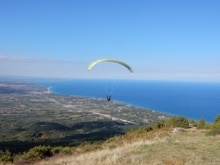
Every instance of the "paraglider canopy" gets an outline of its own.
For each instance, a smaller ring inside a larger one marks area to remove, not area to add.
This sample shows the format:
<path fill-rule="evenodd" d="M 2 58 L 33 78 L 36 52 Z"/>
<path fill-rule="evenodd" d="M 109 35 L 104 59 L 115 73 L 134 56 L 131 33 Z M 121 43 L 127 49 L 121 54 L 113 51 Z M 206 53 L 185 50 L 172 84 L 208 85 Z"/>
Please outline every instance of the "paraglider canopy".
<path fill-rule="evenodd" d="M 89 72 L 93 67 L 99 63 L 104 62 L 110 62 L 117 63 L 125 67 L 129 70 L 132 75 L 134 74 L 133 70 L 129 65 L 122 61 L 117 60 L 108 58 L 104 58 L 96 60 L 89 64 L 88 69 Z M 110 94 L 108 94 L 108 89 L 107 85 L 108 86 L 106 82 L 105 85 L 104 85 L 107 96 L 106 97 L 107 101 L 110 101 L 111 100 L 111 96 L 118 85 L 120 83 L 113 83 L 112 85 Z"/>
<path fill-rule="evenodd" d="M 117 60 L 108 58 L 102 58 L 104 59 L 99 59 L 94 61 L 91 63 L 90 64 L 88 67 L 89 72 L 96 64 L 97 64 L 101 62 L 112 62 L 120 64 L 127 68 L 131 73 L 133 75 L 134 74 L 133 70 L 129 65 L 122 61 Z"/>

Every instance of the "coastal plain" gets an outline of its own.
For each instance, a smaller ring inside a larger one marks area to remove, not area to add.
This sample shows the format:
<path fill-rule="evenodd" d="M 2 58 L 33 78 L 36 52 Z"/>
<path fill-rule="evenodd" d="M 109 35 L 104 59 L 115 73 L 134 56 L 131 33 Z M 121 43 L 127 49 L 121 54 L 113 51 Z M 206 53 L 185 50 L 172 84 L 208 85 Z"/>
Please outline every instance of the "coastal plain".
<path fill-rule="evenodd" d="M 8 150 L 13 153 L 23 152 L 37 145 L 66 146 L 75 146 L 79 145 L 83 142 L 93 142 L 99 140 L 103 140 L 116 135 L 121 135 L 133 129 L 137 128 L 141 125 L 146 125 L 154 123 L 162 119 L 166 120 L 171 116 L 169 115 L 151 110 L 137 107 L 126 104 L 116 101 L 107 101 L 102 99 L 96 98 L 83 97 L 62 95 L 51 93 L 48 86 L 35 85 L 30 83 L 0 82 L 0 150 Z"/>

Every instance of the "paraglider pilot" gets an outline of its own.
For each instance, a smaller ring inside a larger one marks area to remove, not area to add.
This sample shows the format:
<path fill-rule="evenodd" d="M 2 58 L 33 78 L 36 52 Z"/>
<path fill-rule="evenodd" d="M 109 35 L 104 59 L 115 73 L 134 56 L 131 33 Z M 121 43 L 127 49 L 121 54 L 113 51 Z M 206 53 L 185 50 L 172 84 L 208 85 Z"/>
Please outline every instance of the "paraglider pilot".
<path fill-rule="evenodd" d="M 106 98 L 107 96 L 107 101 L 110 101 L 111 99 L 111 95 L 107 95 Z"/>

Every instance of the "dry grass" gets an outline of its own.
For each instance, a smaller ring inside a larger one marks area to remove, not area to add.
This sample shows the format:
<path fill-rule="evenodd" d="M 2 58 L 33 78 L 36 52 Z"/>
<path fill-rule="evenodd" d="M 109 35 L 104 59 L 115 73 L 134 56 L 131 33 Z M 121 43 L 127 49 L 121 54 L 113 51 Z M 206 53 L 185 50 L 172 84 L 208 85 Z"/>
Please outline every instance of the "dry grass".
<path fill-rule="evenodd" d="M 67 156 L 58 155 L 47 160 L 43 160 L 35 163 L 38 165 L 104 165 L 163 165 L 219 165 L 220 163 L 220 136 L 213 137 L 209 136 L 205 136 L 204 131 L 188 130 L 184 132 L 174 133 L 170 130 L 165 131 L 153 132 L 153 133 L 145 135 L 141 137 L 131 138 L 133 140 L 127 140 L 126 136 L 127 137 L 131 137 L 131 135 L 127 135 L 123 138 L 118 138 L 110 143 L 106 143 L 102 144 L 102 149 L 92 152 L 84 153 L 80 153 Z"/>

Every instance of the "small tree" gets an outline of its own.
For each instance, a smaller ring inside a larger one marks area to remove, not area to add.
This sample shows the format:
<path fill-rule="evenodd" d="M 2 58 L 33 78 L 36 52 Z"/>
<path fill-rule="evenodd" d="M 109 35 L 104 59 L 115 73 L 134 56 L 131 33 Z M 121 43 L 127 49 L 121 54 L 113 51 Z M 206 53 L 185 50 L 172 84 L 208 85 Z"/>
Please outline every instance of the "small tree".
<path fill-rule="evenodd" d="M 175 121 L 175 126 L 178 127 L 185 128 L 189 128 L 189 121 L 185 118 L 186 117 L 178 116 Z"/>
<path fill-rule="evenodd" d="M 211 135 L 216 136 L 214 135 L 220 134 L 220 115 L 219 115 L 214 119 L 214 123 L 211 125 L 211 129 L 207 132 L 207 135 Z"/>
<path fill-rule="evenodd" d="M 190 120 L 189 123 L 194 126 L 196 127 L 197 126 L 197 122 L 193 121 L 195 120 Z"/>
<path fill-rule="evenodd" d="M 211 136 L 219 135 L 220 133 L 220 122 L 216 122 L 218 123 L 214 123 L 211 128 L 207 133 L 207 135 L 213 135 Z"/>
<path fill-rule="evenodd" d="M 35 146 L 35 147 L 30 149 L 25 155 L 26 158 L 29 159 L 34 159 L 32 160 L 37 159 L 41 159 L 43 158 L 52 156 L 53 154 L 51 150 L 52 148 L 49 146 L 43 146 L 39 145 L 41 146 Z"/>
<path fill-rule="evenodd" d="M 1 150 L 0 151 L 0 162 L 13 162 L 13 157 L 11 153 L 7 150 L 8 151 L 4 152 Z"/>
<path fill-rule="evenodd" d="M 165 126 L 170 127 L 175 127 L 175 117 L 173 117 L 169 118 L 165 123 Z"/>
<path fill-rule="evenodd" d="M 206 123 L 204 119 L 205 118 L 201 118 L 198 123 L 197 128 L 200 129 L 204 129 L 206 124 Z"/>
<path fill-rule="evenodd" d="M 172 117 L 168 119 L 165 123 L 166 126 L 171 127 L 178 127 L 185 128 L 189 128 L 189 122 L 185 117 L 179 116 L 177 117 Z"/>
<path fill-rule="evenodd" d="M 165 126 L 165 121 L 163 120 L 159 120 L 161 121 L 156 122 L 153 127 L 155 128 L 153 129 L 159 129 Z"/>
<path fill-rule="evenodd" d="M 220 115 L 218 115 L 214 120 L 214 124 L 218 123 L 219 121 L 220 123 Z"/>

